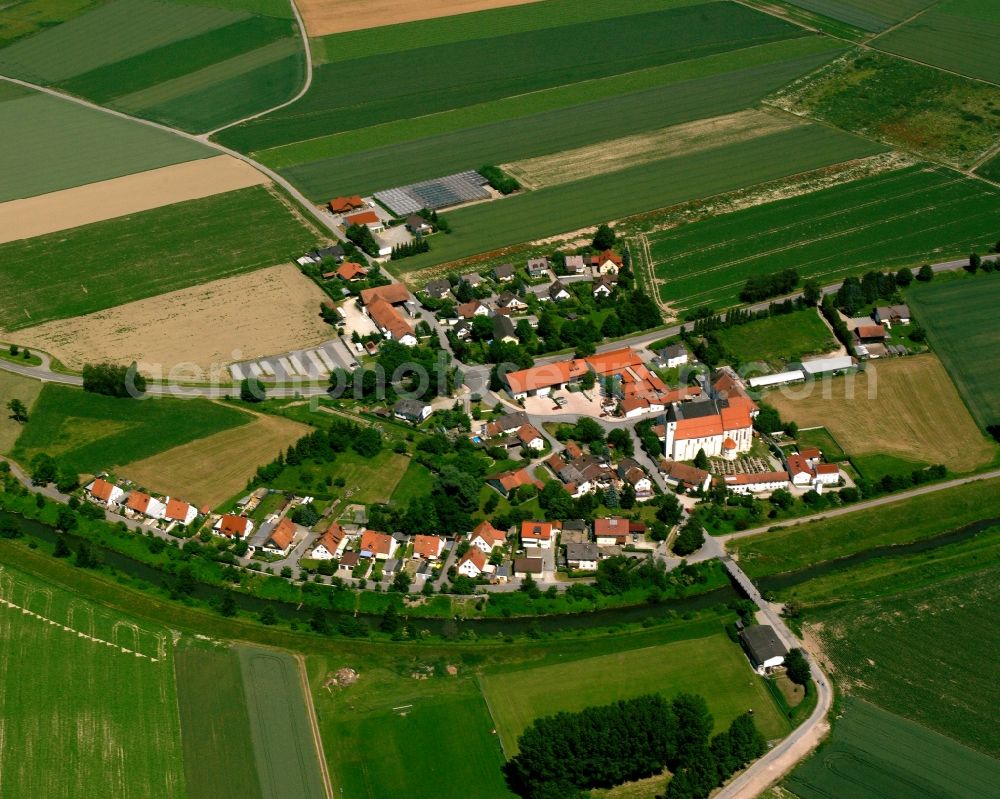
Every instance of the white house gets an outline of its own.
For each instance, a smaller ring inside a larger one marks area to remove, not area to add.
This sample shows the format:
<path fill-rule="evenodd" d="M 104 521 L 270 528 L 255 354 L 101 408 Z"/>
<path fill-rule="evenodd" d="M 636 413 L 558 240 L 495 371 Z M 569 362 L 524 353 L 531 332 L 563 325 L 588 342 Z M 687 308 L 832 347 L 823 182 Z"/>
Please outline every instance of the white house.
<path fill-rule="evenodd" d="M 673 344 L 666 347 L 661 351 L 660 355 L 665 363 L 667 368 L 675 368 L 680 366 L 689 362 L 689 354 L 686 348 L 683 344 Z"/>
<path fill-rule="evenodd" d="M 221 536 L 240 539 L 244 539 L 248 537 L 252 531 L 254 526 L 252 520 L 246 517 L 230 514 L 225 514 L 214 525 L 213 529 L 216 534 Z"/>
<path fill-rule="evenodd" d="M 808 463 L 799 453 L 787 456 L 788 474 L 793 485 L 800 486 L 808 486 L 813 482 L 814 478 L 813 468 Z"/>
<path fill-rule="evenodd" d="M 443 550 L 445 543 L 444 539 L 439 536 L 423 535 L 418 534 L 414 537 L 413 548 L 413 554 L 415 558 L 419 558 L 430 561 L 437 560 Z"/>
<path fill-rule="evenodd" d="M 491 554 L 494 548 L 498 546 L 502 546 L 506 541 L 506 535 L 501 531 L 496 529 L 487 521 L 483 521 L 473 530 L 470 540 L 470 546 L 477 548 L 487 555 Z"/>
<path fill-rule="evenodd" d="M 547 288 L 547 295 L 550 300 L 557 302 L 565 301 L 571 298 L 571 294 L 566 287 L 561 281 L 556 280 Z M 543 296 L 541 299 L 545 299 Z"/>
<path fill-rule="evenodd" d="M 521 529 L 521 540 L 522 546 L 532 546 L 544 549 L 548 549 L 552 547 L 555 529 L 553 523 L 549 522 L 528 520 L 522 522 Z"/>
<path fill-rule="evenodd" d="M 824 486 L 837 485 L 841 479 L 840 467 L 836 464 L 818 464 L 814 467 L 815 475 L 814 486 Z"/>
<path fill-rule="evenodd" d="M 431 405 L 412 399 L 405 398 L 397 401 L 393 408 L 393 414 L 395 418 L 415 424 L 417 424 L 425 420 L 432 414 L 433 410 Z"/>
<path fill-rule="evenodd" d="M 576 543 L 571 542 L 566 545 L 566 556 L 567 566 L 571 569 L 585 571 L 596 571 L 601 557 L 601 551 L 598 545 L 592 542 Z"/>
<path fill-rule="evenodd" d="M 123 489 L 101 478 L 97 478 L 86 486 L 86 490 L 92 500 L 106 506 L 119 505 L 125 496 L 125 493 Z"/>
<path fill-rule="evenodd" d="M 585 274 L 587 270 L 586 262 L 582 255 L 569 255 L 565 257 L 565 268 L 568 273 L 573 274 Z"/>
<path fill-rule="evenodd" d="M 726 488 L 735 493 L 744 494 L 769 492 L 779 489 L 787 489 L 789 482 L 788 472 L 762 472 L 764 473 L 727 475 L 722 478 Z"/>
<path fill-rule="evenodd" d="M 538 451 L 544 449 L 545 441 L 541 433 L 531 423 L 527 423 L 518 429 L 516 434 L 522 445 L 530 449 Z"/>
<path fill-rule="evenodd" d="M 487 567 L 487 556 L 482 550 L 476 547 L 470 547 L 466 553 L 460 558 L 457 567 L 458 573 L 470 578 L 475 579 L 485 572 Z"/>
<path fill-rule="evenodd" d="M 372 557 L 378 560 L 387 560 L 393 556 L 399 544 L 393 536 L 371 530 L 367 530 L 361 535 L 360 546 L 361 557 Z"/>
<path fill-rule="evenodd" d="M 622 460 L 618 467 L 618 475 L 625 481 L 632 485 L 637 499 L 641 501 L 647 500 L 653 496 L 652 481 L 643 468 L 633 459 L 627 458 Z"/>
<path fill-rule="evenodd" d="M 528 305 L 515 294 L 511 292 L 503 292 L 497 298 L 496 304 L 498 308 L 513 311 L 527 310 Z"/>
<path fill-rule="evenodd" d="M 271 531 L 260 548 L 267 553 L 285 557 L 293 547 L 296 530 L 296 526 L 288 517 L 284 517 Z"/>
<path fill-rule="evenodd" d="M 126 508 L 134 514 L 140 514 L 152 519 L 159 520 L 164 518 L 166 507 L 162 502 L 140 491 L 132 491 L 129 495 L 127 502 Z"/>
<path fill-rule="evenodd" d="M 183 501 L 167 497 L 165 504 L 164 514 L 163 518 L 169 521 L 187 525 L 194 521 L 197 516 L 197 509 L 188 503 Z"/>
<path fill-rule="evenodd" d="M 330 560 L 340 557 L 343 552 L 348 540 L 344 530 L 338 523 L 334 522 L 326 531 L 317 538 L 312 547 L 310 557 L 316 560 Z"/>

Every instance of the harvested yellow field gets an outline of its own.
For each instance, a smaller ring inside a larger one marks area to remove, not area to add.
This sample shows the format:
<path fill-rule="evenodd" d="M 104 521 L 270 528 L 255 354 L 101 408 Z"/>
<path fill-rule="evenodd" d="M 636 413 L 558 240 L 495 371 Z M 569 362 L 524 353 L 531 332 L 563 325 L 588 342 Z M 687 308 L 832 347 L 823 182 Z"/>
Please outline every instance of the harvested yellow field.
<path fill-rule="evenodd" d="M 314 345 L 332 338 L 332 328 L 319 317 L 319 305 L 326 295 L 293 265 L 285 264 L 172 292 L 80 317 L 50 322 L 18 332 L 19 343 L 52 354 L 71 369 L 81 369 L 84 364 L 102 361 L 128 363 L 135 360 L 149 376 L 184 380 L 229 379 L 225 366 L 235 361 L 266 356 Z"/>
<path fill-rule="evenodd" d="M 710 149 L 771 134 L 802 124 L 790 116 L 778 116 L 755 110 L 749 110 L 712 118 L 705 119 L 552 154 L 500 165 L 529 189 L 551 186 L 624 169 L 651 161 Z"/>
<path fill-rule="evenodd" d="M 191 161 L 28 198 L 15 200 L 0 204 L 0 243 L 34 237 L 173 204 L 267 183 L 269 178 L 246 163 L 228 154 L 211 158 Z"/>
<path fill-rule="evenodd" d="M 825 426 L 847 453 L 853 455 L 885 454 L 923 463 L 941 463 L 955 471 L 970 471 L 988 462 L 994 457 L 995 448 L 976 425 L 937 356 L 924 355 L 869 362 L 866 372 L 814 383 L 811 387 L 793 386 L 767 394 L 766 402 L 774 406 L 784 418 L 794 421 L 802 428 Z"/>
<path fill-rule="evenodd" d="M 43 385 L 41 381 L 19 375 L 0 369 L 0 455 L 9 452 L 23 429 L 23 425 L 11 419 L 7 404 L 14 399 L 18 399 L 30 410 Z"/>
<path fill-rule="evenodd" d="M 253 422 L 223 431 L 120 468 L 118 474 L 156 491 L 179 497 L 200 507 L 206 505 L 214 508 L 241 491 L 260 465 L 267 463 L 309 431 L 308 426 L 280 417 L 259 414 Z"/>
<path fill-rule="evenodd" d="M 305 23 L 309 37 L 315 37 L 344 32 L 492 9 L 527 4 L 539 0 L 426 0 L 422 3 L 415 0 L 298 0 L 297 5 Z"/>

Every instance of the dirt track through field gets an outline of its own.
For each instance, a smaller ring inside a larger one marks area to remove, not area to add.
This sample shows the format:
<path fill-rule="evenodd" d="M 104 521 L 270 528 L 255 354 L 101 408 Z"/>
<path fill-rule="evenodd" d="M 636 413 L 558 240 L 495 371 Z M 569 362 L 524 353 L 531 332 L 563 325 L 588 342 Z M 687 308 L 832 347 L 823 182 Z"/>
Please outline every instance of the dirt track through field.
<path fill-rule="evenodd" d="M 204 505 L 215 507 L 240 492 L 259 465 L 268 462 L 310 430 L 307 426 L 281 417 L 260 414 L 252 423 L 234 428 L 176 447 L 165 452 L 120 468 L 119 474 L 153 490 L 181 498 L 200 507 Z"/>
<path fill-rule="evenodd" d="M 126 363 L 136 360 L 147 375 L 165 377 L 179 364 L 191 364 L 177 372 L 177 380 L 215 379 L 229 363 L 285 352 L 323 342 L 333 336 L 332 328 L 319 318 L 319 305 L 326 295 L 293 265 L 285 264 L 195 286 L 83 316 L 50 322 L 17 332 L 18 343 L 50 353 L 72 369 L 103 360 Z"/>
<path fill-rule="evenodd" d="M 422 3 L 417 0 L 298 0 L 297 4 L 310 37 L 323 36 L 336 33 L 384 26 L 394 24 L 538 2 L 538 0 L 426 0 Z"/>
<path fill-rule="evenodd" d="M 553 154 L 501 165 L 504 169 L 530 189 L 556 185 L 632 167 L 642 163 L 697 152 L 779 132 L 802 124 L 792 117 L 767 114 L 756 110 L 749 110 L 713 118 L 701 120 Z"/>
<path fill-rule="evenodd" d="M 969 471 L 990 461 L 996 451 L 976 425 L 941 363 L 935 355 L 926 354 L 894 359 L 881 359 L 869 362 L 865 372 L 771 392 L 766 395 L 766 402 L 776 408 L 784 419 L 794 420 L 801 428 L 825 426 L 847 453 L 854 455 L 887 454 L 922 463 L 941 463 L 956 471 Z M 798 398 L 798 392 L 809 393 Z"/>
<path fill-rule="evenodd" d="M 15 200 L 0 204 L 0 243 L 38 236 L 177 203 L 206 197 L 269 182 L 267 177 L 246 163 L 226 154 L 215 157 L 187 162 L 28 198 Z"/>

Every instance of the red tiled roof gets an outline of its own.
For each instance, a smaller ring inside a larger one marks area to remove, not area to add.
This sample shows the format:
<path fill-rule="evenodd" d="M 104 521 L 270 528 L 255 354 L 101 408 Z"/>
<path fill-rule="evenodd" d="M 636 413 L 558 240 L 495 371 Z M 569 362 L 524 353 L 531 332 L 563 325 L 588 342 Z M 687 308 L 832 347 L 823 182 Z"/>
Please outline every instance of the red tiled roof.
<path fill-rule="evenodd" d="M 860 338 L 885 338 L 885 329 L 883 325 L 864 325 L 856 328 L 856 332 Z"/>
<path fill-rule="evenodd" d="M 583 359 L 573 359 L 549 364 L 545 364 L 518 371 L 507 373 L 506 379 L 511 391 L 516 394 L 562 384 L 581 376 L 588 371 L 586 363 Z"/>
<path fill-rule="evenodd" d="M 313 550 L 321 545 L 332 554 L 336 552 L 345 534 L 342 527 L 334 521 L 313 545 Z"/>
<path fill-rule="evenodd" d="M 683 484 L 691 486 L 701 486 L 705 484 L 705 479 L 710 476 L 709 472 L 690 465 L 675 461 L 664 459 L 659 464 L 660 471 L 667 476 Z"/>
<path fill-rule="evenodd" d="M 376 554 L 383 554 L 388 556 L 392 547 L 392 538 L 390 535 L 369 530 L 366 530 L 361 537 L 360 546 L 361 550 L 366 550 Z"/>
<path fill-rule="evenodd" d="M 294 538 L 295 530 L 295 525 L 288 517 L 284 517 L 274 529 L 270 533 L 269 540 L 277 549 L 284 550 L 288 547 Z"/>
<path fill-rule="evenodd" d="M 727 450 L 734 450 L 737 446 L 735 441 L 730 437 L 726 437 L 723 443 L 723 448 Z"/>
<path fill-rule="evenodd" d="M 724 475 L 724 482 L 728 485 L 749 485 L 776 482 L 787 482 L 789 478 L 788 472 L 767 472 L 748 474 Z"/>
<path fill-rule="evenodd" d="M 88 490 L 92 496 L 105 502 L 109 500 L 114 486 L 110 483 L 100 478 L 96 478 L 93 482 Z"/>
<path fill-rule="evenodd" d="M 349 281 L 359 277 L 365 277 L 367 274 L 367 270 L 359 264 L 354 262 L 344 262 L 335 273 L 341 278 Z"/>
<path fill-rule="evenodd" d="M 787 456 L 789 472 L 793 476 L 799 473 L 806 473 L 811 475 L 812 471 L 805 459 L 800 455 L 793 455 L 795 454 Z"/>
<path fill-rule="evenodd" d="M 517 434 L 518 437 L 523 444 L 528 445 L 534 440 L 542 437 L 541 433 L 534 426 L 529 423 L 523 425 L 518 429 Z"/>
<path fill-rule="evenodd" d="M 143 513 L 145 512 L 150 502 L 151 498 L 149 495 L 138 491 L 132 491 L 129 496 L 127 503 L 127 507 L 132 510 Z"/>
<path fill-rule="evenodd" d="M 509 492 L 523 485 L 534 485 L 538 488 L 542 488 L 543 484 L 531 476 L 526 469 L 521 469 L 508 472 L 497 477 L 502 487 Z"/>
<path fill-rule="evenodd" d="M 364 305 L 369 305 L 375 298 L 379 298 L 393 305 L 402 304 L 410 299 L 410 294 L 407 288 L 401 283 L 393 283 L 386 285 L 365 289 L 360 292 L 360 297 Z"/>
<path fill-rule="evenodd" d="M 554 527 L 553 523 L 549 522 L 528 520 L 521 523 L 521 539 L 525 539 L 546 541 L 551 540 Z"/>
<path fill-rule="evenodd" d="M 345 220 L 348 225 L 362 225 L 377 224 L 381 222 L 377 214 L 373 210 L 369 210 L 354 214 L 346 217 Z"/>
<path fill-rule="evenodd" d="M 380 328 L 389 332 L 394 339 L 399 340 L 408 335 L 414 335 L 414 330 L 411 326 L 399 313 L 393 305 L 379 297 L 375 297 L 367 306 L 369 316 Z"/>
<path fill-rule="evenodd" d="M 190 504 L 176 499 L 168 498 L 166 505 L 165 518 L 176 521 L 183 521 L 186 519 Z"/>
<path fill-rule="evenodd" d="M 631 367 L 642 365 L 641 357 L 628 346 L 617 350 L 591 356 L 586 359 L 595 372 L 600 375 L 605 375 Z"/>
<path fill-rule="evenodd" d="M 332 213 L 345 213 L 363 207 L 364 203 L 361 197 L 357 195 L 335 198 L 329 201 L 329 206 Z"/>
<path fill-rule="evenodd" d="M 218 531 L 223 535 L 243 537 L 248 529 L 249 519 L 241 516 L 227 514 L 222 517 L 221 521 L 221 525 Z"/>
<path fill-rule="evenodd" d="M 804 458 L 808 460 L 815 459 L 821 457 L 821 452 L 818 448 L 814 447 L 809 447 L 800 449 L 799 454 Z"/>
<path fill-rule="evenodd" d="M 476 547 L 470 547 L 466 552 L 459 560 L 457 565 L 460 566 L 465 562 L 470 561 L 476 566 L 479 571 L 483 571 L 487 563 L 487 557 L 483 551 Z"/>
<path fill-rule="evenodd" d="M 823 464 L 818 464 L 815 468 L 816 475 L 823 474 L 840 474 L 840 467 L 836 464 L 829 464 L 825 463 Z"/>
<path fill-rule="evenodd" d="M 689 419 L 681 419 L 676 423 L 675 440 L 683 440 L 723 435 L 723 425 L 721 416 L 706 416 Z"/>
<path fill-rule="evenodd" d="M 425 558 L 436 557 L 438 556 L 443 545 L 442 539 L 437 536 L 421 535 L 417 534 L 414 539 L 414 555 Z"/>
<path fill-rule="evenodd" d="M 621 538 L 627 535 L 630 531 L 630 524 L 629 520 L 622 517 L 611 517 L 607 518 L 599 518 L 594 520 L 594 533 L 595 537 L 616 537 Z"/>
<path fill-rule="evenodd" d="M 506 539 L 506 534 L 497 529 L 488 521 L 484 521 L 477 525 L 474 529 L 470 540 L 480 537 L 492 546 L 503 543 Z"/>

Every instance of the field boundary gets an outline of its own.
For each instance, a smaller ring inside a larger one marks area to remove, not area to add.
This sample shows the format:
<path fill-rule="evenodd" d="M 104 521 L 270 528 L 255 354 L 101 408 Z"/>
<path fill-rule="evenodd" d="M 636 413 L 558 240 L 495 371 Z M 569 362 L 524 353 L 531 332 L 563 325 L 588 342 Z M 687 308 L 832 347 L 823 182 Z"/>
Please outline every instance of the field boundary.
<path fill-rule="evenodd" d="M 300 653 L 294 653 L 294 658 L 297 664 L 300 680 L 305 702 L 309 724 L 318 757 L 321 775 L 327 799 L 334 799 L 334 794 L 331 777 L 326 759 L 311 689 L 309 683 L 308 672 L 304 656 Z"/>

